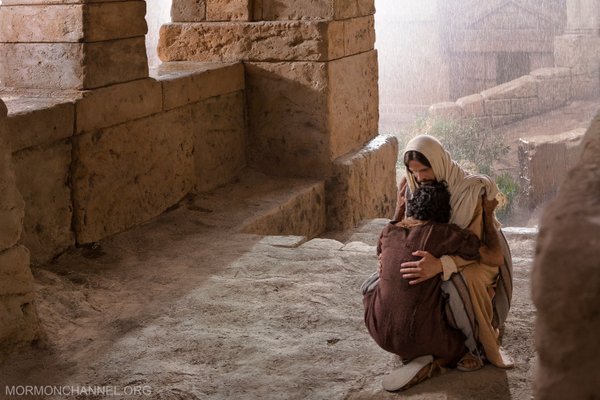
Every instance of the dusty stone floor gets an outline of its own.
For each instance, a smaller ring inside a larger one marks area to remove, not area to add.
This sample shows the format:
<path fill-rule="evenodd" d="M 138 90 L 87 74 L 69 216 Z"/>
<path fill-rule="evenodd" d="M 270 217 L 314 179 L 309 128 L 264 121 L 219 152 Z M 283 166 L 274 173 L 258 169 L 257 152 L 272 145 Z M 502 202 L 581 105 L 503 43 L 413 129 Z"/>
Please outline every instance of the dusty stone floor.
<path fill-rule="evenodd" d="M 98 246 L 70 251 L 51 264 L 34 267 L 38 309 L 47 340 L 35 348 L 13 355 L 0 365 L 0 398 L 7 398 L 5 389 L 11 385 L 94 386 L 107 387 L 124 396 L 88 396 L 68 397 L 80 399 L 369 399 L 530 399 L 534 359 L 532 344 L 534 312 L 529 293 L 529 278 L 535 238 L 531 233 L 508 235 L 515 261 L 513 305 L 506 328 L 504 345 L 516 362 L 516 369 L 505 371 L 489 366 L 469 374 L 451 370 L 398 395 L 381 390 L 381 378 L 399 363 L 396 357 L 382 350 L 369 338 L 362 320 L 362 303 L 358 288 L 363 279 L 375 269 L 375 241 L 386 220 L 373 220 L 345 236 L 344 243 L 331 239 L 316 239 L 306 242 L 297 237 L 269 237 L 237 233 L 241 213 L 231 211 L 232 203 L 195 199 L 142 226 L 104 240 Z M 129 395 L 136 388 L 146 390 L 142 395 Z M 29 397 L 61 399 L 65 396 Z"/>

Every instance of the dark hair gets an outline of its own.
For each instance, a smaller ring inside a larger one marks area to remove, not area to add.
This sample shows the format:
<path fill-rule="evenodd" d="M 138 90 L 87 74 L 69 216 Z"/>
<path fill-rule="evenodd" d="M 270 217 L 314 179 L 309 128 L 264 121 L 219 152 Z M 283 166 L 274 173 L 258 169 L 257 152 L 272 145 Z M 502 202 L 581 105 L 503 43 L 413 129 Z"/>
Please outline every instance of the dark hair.
<path fill-rule="evenodd" d="M 429 168 L 431 168 L 431 165 L 427 158 L 421 153 L 415 150 L 410 150 L 405 152 L 404 157 L 404 164 L 408 170 L 408 166 L 409 162 L 415 160 Z"/>
<path fill-rule="evenodd" d="M 450 219 L 451 208 L 450 205 L 450 195 L 445 182 L 434 182 L 420 185 L 415 191 L 412 198 L 407 201 L 407 216 L 424 221 L 431 221 L 441 223 L 448 223 Z"/>

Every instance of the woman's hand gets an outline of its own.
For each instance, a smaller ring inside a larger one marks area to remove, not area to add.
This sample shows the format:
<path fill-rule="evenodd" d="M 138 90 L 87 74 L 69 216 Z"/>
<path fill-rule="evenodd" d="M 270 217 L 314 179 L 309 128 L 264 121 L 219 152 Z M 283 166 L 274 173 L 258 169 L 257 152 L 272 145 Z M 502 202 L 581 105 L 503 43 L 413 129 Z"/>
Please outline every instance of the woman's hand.
<path fill-rule="evenodd" d="M 409 279 L 409 284 L 414 285 L 435 277 L 435 276 L 443 271 L 441 260 L 432 255 L 428 252 L 419 250 L 412 253 L 413 255 L 422 257 L 421 260 L 402 263 L 400 270 L 404 279 Z"/>

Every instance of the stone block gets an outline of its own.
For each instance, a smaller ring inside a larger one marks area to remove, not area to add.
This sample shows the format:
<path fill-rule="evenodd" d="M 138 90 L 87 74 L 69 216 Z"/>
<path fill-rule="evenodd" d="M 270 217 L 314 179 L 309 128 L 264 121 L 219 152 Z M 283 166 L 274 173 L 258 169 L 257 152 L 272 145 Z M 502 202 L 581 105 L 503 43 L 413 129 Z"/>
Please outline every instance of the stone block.
<path fill-rule="evenodd" d="M 198 22 L 206 20 L 206 0 L 173 0 L 171 8 L 171 20 L 174 22 Z"/>
<path fill-rule="evenodd" d="M 17 189 L 10 148 L 5 139 L 4 126 L 6 119 L 6 108 L 0 100 L 0 204 L 0 251 L 11 247 L 16 244 L 21 235 L 24 215 L 24 202 L 22 197 Z"/>
<path fill-rule="evenodd" d="M 571 74 L 569 68 L 545 68 L 530 72 L 538 81 L 537 85 L 538 89 L 538 97 L 541 111 L 551 110 L 565 105 L 571 98 L 572 84 Z"/>
<path fill-rule="evenodd" d="M 209 21 L 252 21 L 252 1 L 246 0 L 205 0 L 206 6 L 206 19 Z"/>
<path fill-rule="evenodd" d="M 212 97 L 230 93 L 245 89 L 244 68 L 241 63 L 219 64 L 184 62 L 169 62 L 161 64 L 157 69 L 151 71 L 151 76 L 162 84 L 163 98 L 163 109 L 167 110 L 203 100 Z"/>
<path fill-rule="evenodd" d="M 492 100 L 516 98 L 537 97 L 537 87 L 536 85 L 537 81 L 532 75 L 527 75 L 483 91 L 481 94 L 486 100 Z"/>
<path fill-rule="evenodd" d="M 492 128 L 494 128 L 505 125 L 510 124 L 521 119 L 523 119 L 523 115 L 519 114 L 512 114 L 508 115 L 495 115 L 491 116 L 491 122 Z"/>
<path fill-rule="evenodd" d="M 542 135 L 519 140 L 519 167 L 521 171 L 522 186 L 525 190 L 527 205 L 532 208 L 549 200 L 555 195 L 561 183 L 565 180 L 567 173 L 576 163 L 580 154 L 580 143 L 586 130 L 582 128 L 556 135 Z"/>
<path fill-rule="evenodd" d="M 9 117 L 6 121 L 8 135 L 7 139 L 13 152 L 34 146 L 45 145 L 58 140 L 67 138 L 73 135 L 74 119 L 74 102 L 41 98 L 14 98 L 6 101 L 9 112 Z"/>
<path fill-rule="evenodd" d="M 573 75 L 592 74 L 597 74 L 600 67 L 600 37 L 589 35 L 563 35 L 555 37 L 555 47 L 554 51 L 555 63 L 556 67 L 565 67 L 570 68 Z"/>
<path fill-rule="evenodd" d="M 436 103 L 431 105 L 428 110 L 428 114 L 430 117 L 437 118 L 462 119 L 462 107 L 454 102 L 443 102 L 441 103 Z"/>
<path fill-rule="evenodd" d="M 190 107 L 183 107 L 178 109 L 77 136 L 74 140 L 74 154 L 72 179 L 76 236 L 78 243 L 89 243 L 144 222 L 158 215 L 177 202 L 192 189 L 193 181 L 193 131 Z"/>
<path fill-rule="evenodd" d="M 462 108 L 462 114 L 465 118 L 480 117 L 485 116 L 484 101 L 483 97 L 479 94 L 472 95 L 460 98 L 455 103 Z"/>
<path fill-rule="evenodd" d="M 16 246 L 0 252 L 0 298 L 9 295 L 26 294 L 33 291 L 33 278 L 30 267 L 30 261 L 29 252 L 27 248 L 23 246 Z"/>
<path fill-rule="evenodd" d="M 511 114 L 511 99 L 504 99 L 500 100 L 485 100 L 484 102 L 485 114 L 489 116 L 506 115 Z"/>
<path fill-rule="evenodd" d="M 19 345 L 24 345 L 33 341 L 41 337 L 38 318 L 34 303 L 34 294 L 31 293 L 23 295 L 4 296 L 0 302 L 0 348 L 7 349 L 14 349 Z"/>
<path fill-rule="evenodd" d="M 598 75 L 574 75 L 571 82 L 571 93 L 573 98 L 581 99 L 590 98 L 597 98 L 600 93 L 600 80 Z"/>
<path fill-rule="evenodd" d="M 324 20 L 340 19 L 338 20 L 362 16 L 373 15 L 375 12 L 374 0 L 277 0 L 260 0 L 258 7 L 255 4 L 255 19 L 274 20 L 326 19 Z"/>
<path fill-rule="evenodd" d="M 98 41 L 142 36 L 148 33 L 145 18 L 145 1 L 126 1 L 120 2 L 85 4 L 69 4 L 41 7 L 37 5 L 3 6 L 0 10 L 0 42 L 29 42 L 33 43 L 46 42 L 66 42 L 73 43 Z M 37 21 L 33 25 L 30 21 Z"/>
<path fill-rule="evenodd" d="M 326 209 L 324 184 L 320 182 L 318 183 L 307 183 L 298 188 L 294 188 L 293 192 L 288 200 L 280 204 L 276 208 L 269 211 L 252 219 L 243 225 L 240 230 L 247 233 L 275 235 L 301 235 L 311 238 L 316 236 L 324 231 L 326 226 Z"/>
<path fill-rule="evenodd" d="M 72 219 L 73 213 L 71 195 L 71 189 L 68 185 L 70 176 L 71 158 L 71 143 L 67 141 L 58 141 L 49 146 L 37 146 L 14 153 L 13 157 L 17 182 L 17 186 L 25 201 L 25 207 L 24 228 L 21 241 L 31 252 L 32 260 L 37 263 L 45 263 L 75 243 L 72 227 Z"/>
<path fill-rule="evenodd" d="M 6 87 L 27 89 L 31 88 L 40 89 L 91 89 L 117 83 L 130 81 L 148 76 L 148 70 L 144 37 L 89 43 L 0 43 L 0 54 L 4 55 L 0 60 L 0 82 Z"/>
<path fill-rule="evenodd" d="M 165 24 L 161 27 L 158 53 L 161 61 L 191 61 L 214 62 L 262 61 L 326 61 L 370 50 L 374 45 L 373 21 L 370 16 L 346 21 L 290 21 L 244 22 L 182 23 Z"/>
<path fill-rule="evenodd" d="M 327 114 L 328 113 L 330 136 L 330 160 L 335 159 L 351 151 L 357 150 L 377 135 L 379 114 L 378 107 L 379 102 L 378 87 L 378 68 L 376 52 L 372 51 L 333 61 L 328 64 L 329 86 Z"/>
<path fill-rule="evenodd" d="M 537 114 L 540 112 L 540 105 L 539 101 L 537 97 L 531 98 L 519 98 L 510 100 L 510 104 L 511 114 L 521 114 L 525 117 Z"/>
<path fill-rule="evenodd" d="M 394 211 L 397 190 L 396 181 L 396 164 L 398 153 L 398 143 L 396 138 L 392 136 L 378 136 L 359 151 L 341 157 L 334 162 L 332 176 L 326 181 L 327 211 L 327 229 L 332 230 L 341 230 L 356 226 L 363 220 L 381 217 L 390 217 Z"/>
<path fill-rule="evenodd" d="M 341 155 L 359 148 L 376 135 L 378 115 L 377 102 L 377 66 L 376 55 L 374 51 L 325 63 L 246 63 L 249 130 L 249 163 L 260 170 L 281 175 L 312 177 L 328 176 L 331 161 Z"/>
<path fill-rule="evenodd" d="M 76 133 L 87 132 L 114 125 L 160 112 L 162 107 L 161 84 L 153 79 L 142 79 L 134 81 L 106 87 L 83 93 L 83 97 L 75 103 L 76 121 Z"/>
<path fill-rule="evenodd" d="M 199 192 L 208 191 L 231 181 L 242 168 L 246 166 L 246 138 L 245 99 L 244 92 L 239 91 L 230 94 L 214 97 L 196 104 L 192 105 L 192 121 L 194 128 L 194 160 L 195 180 L 194 191 Z"/>

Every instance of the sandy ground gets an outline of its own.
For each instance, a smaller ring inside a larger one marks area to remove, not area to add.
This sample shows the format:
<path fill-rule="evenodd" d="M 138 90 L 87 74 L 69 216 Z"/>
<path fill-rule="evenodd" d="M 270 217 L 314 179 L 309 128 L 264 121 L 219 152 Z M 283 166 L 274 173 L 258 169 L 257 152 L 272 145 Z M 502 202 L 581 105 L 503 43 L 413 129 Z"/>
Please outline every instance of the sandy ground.
<path fill-rule="evenodd" d="M 400 364 L 398 358 L 378 348 L 368 335 L 362 320 L 362 301 L 357 287 L 375 268 L 375 241 L 386 220 L 375 220 L 348 234 L 345 243 L 331 239 L 314 239 L 304 243 L 299 237 L 266 237 L 237 233 L 236 213 L 223 211 L 231 204 L 208 203 L 200 199 L 187 202 L 147 224 L 107 239 L 94 248 L 74 249 L 50 264 L 33 268 L 37 293 L 37 307 L 47 339 L 39 346 L 11 356 L 0 366 L 0 398 L 97 399 L 352 399 L 530 399 L 534 357 L 532 342 L 534 311 L 529 295 L 529 276 L 535 240 L 530 235 L 510 237 L 515 262 L 515 295 L 505 334 L 505 346 L 516 362 L 516 369 L 505 371 L 489 366 L 471 374 L 450 370 L 405 392 L 389 394 L 381 389 L 381 378 Z M 109 395 L 49 396 L 7 396 L 7 390 L 22 385 L 57 388 L 67 385 L 80 388 L 91 386 L 110 391 Z"/>

